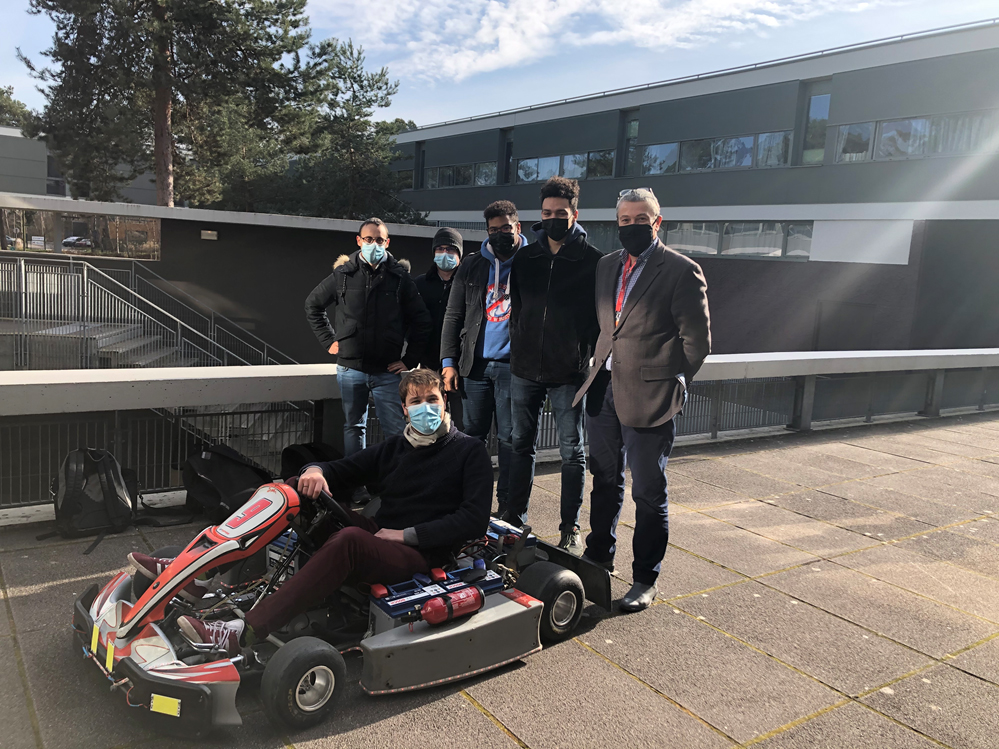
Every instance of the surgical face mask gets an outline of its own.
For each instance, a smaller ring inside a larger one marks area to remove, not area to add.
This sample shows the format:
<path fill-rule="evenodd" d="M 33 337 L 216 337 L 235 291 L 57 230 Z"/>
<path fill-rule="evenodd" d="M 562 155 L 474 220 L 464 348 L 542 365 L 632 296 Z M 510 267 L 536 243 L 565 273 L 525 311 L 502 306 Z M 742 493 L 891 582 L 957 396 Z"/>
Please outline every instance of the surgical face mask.
<path fill-rule="evenodd" d="M 496 256 L 504 260 L 510 257 L 514 251 L 514 246 L 519 238 L 515 233 L 498 232 L 489 236 L 489 244 Z"/>
<path fill-rule="evenodd" d="M 640 255 L 653 243 L 655 236 L 655 231 L 653 225 L 649 224 L 631 224 L 627 225 L 619 226 L 619 238 L 623 247 L 631 256 L 636 257 Z"/>
<path fill-rule="evenodd" d="M 443 271 L 453 271 L 459 264 L 458 259 L 452 252 L 442 252 L 440 253 L 435 253 L 434 260 L 435 264 Z"/>
<path fill-rule="evenodd" d="M 361 254 L 364 260 L 372 266 L 376 266 L 384 260 L 386 252 L 384 247 L 373 243 L 363 243 L 361 246 Z"/>
<path fill-rule="evenodd" d="M 568 218 L 548 218 L 542 220 L 542 226 L 547 236 L 555 242 L 560 242 L 569 234 L 570 224 Z"/>
<path fill-rule="evenodd" d="M 428 402 L 424 402 L 414 406 L 408 406 L 407 409 L 410 423 L 417 432 L 426 435 L 432 435 L 440 426 L 443 419 L 443 406 L 440 404 L 433 404 Z"/>

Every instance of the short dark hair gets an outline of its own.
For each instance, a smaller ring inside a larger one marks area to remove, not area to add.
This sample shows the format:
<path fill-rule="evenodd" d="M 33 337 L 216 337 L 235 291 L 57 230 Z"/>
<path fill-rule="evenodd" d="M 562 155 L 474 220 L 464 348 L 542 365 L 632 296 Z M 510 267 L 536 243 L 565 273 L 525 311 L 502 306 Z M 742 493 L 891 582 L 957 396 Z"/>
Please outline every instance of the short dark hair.
<path fill-rule="evenodd" d="M 386 226 L 385 222 L 379 218 L 375 217 L 370 217 L 363 222 L 360 226 L 358 232 L 358 236 L 362 235 L 364 227 L 368 225 Z"/>
<path fill-rule="evenodd" d="M 518 211 L 514 203 L 508 200 L 498 200 L 488 205 L 482 214 L 487 222 L 494 218 L 501 217 L 508 217 L 512 219 L 514 223 L 519 221 Z"/>
<path fill-rule="evenodd" d="M 433 370 L 419 367 L 405 373 L 402 377 L 399 386 L 399 392 L 401 400 L 405 402 L 411 390 L 423 391 L 429 389 L 436 389 L 444 396 L 444 384 L 442 378 Z"/>
<path fill-rule="evenodd" d="M 573 211 L 577 211 L 580 188 L 577 181 L 559 176 L 554 176 L 547 181 L 542 187 L 540 193 L 542 202 L 547 198 L 560 198 L 565 199 L 569 202 L 570 206 Z"/>

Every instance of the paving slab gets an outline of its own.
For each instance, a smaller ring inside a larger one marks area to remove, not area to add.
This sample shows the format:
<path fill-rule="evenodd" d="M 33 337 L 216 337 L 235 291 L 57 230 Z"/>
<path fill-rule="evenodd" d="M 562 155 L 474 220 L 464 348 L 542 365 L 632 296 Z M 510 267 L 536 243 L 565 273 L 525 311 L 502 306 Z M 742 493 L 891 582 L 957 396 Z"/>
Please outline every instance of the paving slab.
<path fill-rule="evenodd" d="M 67 631 L 67 624 L 71 617 L 75 599 L 94 583 L 102 584 L 111 578 L 117 571 L 128 568 L 127 554 L 136 548 L 144 550 L 144 544 L 138 536 L 122 537 L 109 535 L 89 556 L 82 553 L 90 544 L 89 540 L 75 544 L 9 552 L 0 554 L 0 563 L 18 635 L 35 630 Z"/>
<path fill-rule="evenodd" d="M 703 511 L 708 515 L 809 553 L 821 556 L 829 556 L 868 547 L 877 542 L 867 536 L 843 529 L 828 523 L 816 520 L 763 501 L 754 500 L 721 508 Z"/>
<path fill-rule="evenodd" d="M 824 472 L 848 479 L 867 478 L 883 474 L 886 470 L 861 461 L 822 451 L 821 446 L 811 445 L 804 445 L 789 448 L 782 450 L 783 457 L 814 469 L 819 469 Z"/>
<path fill-rule="evenodd" d="M 999 685 L 999 638 L 994 638 L 984 643 L 980 644 L 948 661 L 949 665 Z"/>
<path fill-rule="evenodd" d="M 922 462 L 926 464 L 940 465 L 955 461 L 962 457 L 901 439 L 896 435 L 884 436 L 877 434 L 850 437 L 843 441 L 848 444 L 894 456 Z"/>
<path fill-rule="evenodd" d="M 798 485 L 755 473 L 727 463 L 722 459 L 716 459 L 689 463 L 674 466 L 675 472 L 714 486 L 730 490 L 747 497 L 756 498 L 772 496 L 798 490 Z"/>
<path fill-rule="evenodd" d="M 660 598 L 672 598 L 691 594 L 743 581 L 744 577 L 724 568 L 704 560 L 679 548 L 670 547 L 664 558 L 657 584 Z"/>
<path fill-rule="evenodd" d="M 843 439 L 849 439 L 848 435 L 840 435 L 837 430 L 836 436 L 829 435 L 827 441 L 806 446 L 805 449 L 868 465 L 877 471 L 877 475 L 924 466 L 926 462 L 881 451 L 875 448 L 844 442 Z"/>
<path fill-rule="evenodd" d="M 999 518 L 988 517 L 990 518 L 982 518 L 959 525 L 950 527 L 948 530 L 953 533 L 963 535 L 993 544 L 999 544 Z"/>
<path fill-rule="evenodd" d="M 996 708 L 999 703 L 999 687 L 945 665 L 939 665 L 925 672 L 915 675 L 864 698 L 863 702 L 885 714 L 949 746 L 965 749 L 994 749 L 996 742 L 997 719 Z"/>
<path fill-rule="evenodd" d="M 677 613 L 669 603 L 654 606 L 641 613 L 608 619 L 592 632 L 580 638 L 594 649 L 737 741 L 744 742 L 835 703 L 841 698 L 837 693 L 686 614 Z M 691 745 L 677 741 L 678 747 Z"/>
<path fill-rule="evenodd" d="M 988 459 L 968 459 L 951 464 L 951 469 L 965 472 L 978 474 L 999 480 L 999 463 L 993 461 Z"/>
<path fill-rule="evenodd" d="M 689 478 L 678 486 L 674 484 L 669 487 L 671 506 L 679 505 L 692 509 L 704 509 L 745 501 L 746 495 Z"/>
<path fill-rule="evenodd" d="M 939 658 L 984 639 L 999 630 L 999 626 L 912 593 L 829 562 L 824 562 L 768 576 L 761 581 L 767 585 L 921 652 Z"/>
<path fill-rule="evenodd" d="M 935 438 L 930 434 L 922 433 L 899 434 L 897 439 L 911 445 L 922 446 L 951 456 L 970 457 L 981 457 L 994 454 L 998 451 L 990 447 L 983 447 Z"/>
<path fill-rule="evenodd" d="M 900 547 L 931 557 L 943 560 L 990 577 L 999 578 L 999 546 L 985 541 L 944 530 L 936 531 L 897 542 Z"/>
<path fill-rule="evenodd" d="M 572 749 L 601 749 L 611 743 L 621 746 L 729 747 L 734 744 L 694 717 L 675 706 L 640 681 L 621 670 L 596 653 L 570 641 L 546 650 L 527 660 L 522 668 L 511 670 L 469 686 L 467 692 L 527 746 Z M 603 625 L 585 637 L 603 643 L 612 635 L 604 636 Z"/>
<path fill-rule="evenodd" d="M 835 560 L 837 564 L 859 571 L 883 581 L 984 618 L 999 624 L 999 581 L 906 549 L 900 544 L 883 546 L 839 557 Z"/>
<path fill-rule="evenodd" d="M 907 728 L 899 725 L 856 703 L 849 703 L 814 718 L 755 745 L 760 749 L 936 749 L 939 745 Z"/>
<path fill-rule="evenodd" d="M 683 516 L 683 520 L 671 528 L 671 543 L 696 555 L 742 574 L 753 576 L 782 569 L 814 560 L 816 556 L 699 513 L 691 513 Z"/>
<path fill-rule="evenodd" d="M 939 503 L 958 506 L 975 515 L 980 515 L 988 511 L 999 512 L 999 497 L 969 487 L 978 479 L 988 479 L 972 474 L 935 467 L 922 470 L 894 474 L 869 480 L 870 485 L 896 490 Z"/>
<path fill-rule="evenodd" d="M 860 627 L 759 583 L 749 582 L 743 585 L 734 586 L 673 602 L 674 606 L 697 616 L 703 616 L 706 621 L 842 692 L 854 696 L 890 681 L 917 668 L 932 663 L 930 659 L 887 639 L 876 636 Z"/>
<path fill-rule="evenodd" d="M 992 431 L 958 426 L 953 428 L 941 427 L 927 432 L 924 436 L 929 439 L 990 450 L 992 454 L 999 453 L 999 435 Z"/>
<path fill-rule="evenodd" d="M 802 515 L 827 522 L 848 530 L 882 541 L 888 541 L 934 530 L 934 526 L 902 516 L 876 509 L 817 490 L 811 490 L 772 498 L 774 504 Z"/>
<path fill-rule="evenodd" d="M 15 651 L 16 643 L 12 637 L 0 637 L 0 673 L 4 673 L 4 678 L 0 679 L 0 716 L 2 716 L 2 729 L 0 729 L 0 748 L 5 749 L 36 749 L 37 745 L 26 698 L 26 692 L 18 670 Z M 0 612 L 5 619 L 7 612 Z"/>
<path fill-rule="evenodd" d="M 58 536 L 42 540 L 38 540 L 37 536 L 50 533 L 55 531 L 55 524 L 50 522 L 5 526 L 0 527 L 0 553 L 11 551 L 31 549 L 48 549 L 63 546 L 78 544 L 85 539 L 65 539 Z M 138 538 L 138 530 L 134 527 L 130 527 L 121 533 L 107 536 L 107 538 Z M 96 536 L 89 539 L 88 544 L 93 542 Z"/>
<path fill-rule="evenodd" d="M 845 477 L 840 474 L 830 472 L 817 467 L 806 457 L 794 454 L 788 455 L 788 450 L 768 450 L 732 456 L 721 459 L 724 463 L 787 482 L 810 488 L 841 482 Z"/>
<path fill-rule="evenodd" d="M 241 706 L 240 712 L 243 722 L 242 726 L 221 728 L 212 732 L 207 740 L 203 739 L 200 743 L 213 747 L 231 747 L 235 749 L 280 749 L 298 745 L 292 743 L 292 738 L 283 733 L 284 729 L 274 726 L 267 718 L 256 703 L 248 703 Z M 172 749 L 189 744 L 194 745 L 194 740 L 183 740 L 166 734 L 144 714 L 140 714 L 140 719 L 135 722 L 147 727 L 156 738 L 146 743 L 141 744 L 141 749 Z M 239 706 L 241 694 L 236 699 Z"/>
<path fill-rule="evenodd" d="M 893 489 L 877 485 L 867 480 L 858 480 L 825 487 L 821 492 L 896 514 L 900 514 L 927 524 L 937 527 L 965 521 L 978 517 L 980 513 L 968 509 L 949 498 L 931 500 Z"/>

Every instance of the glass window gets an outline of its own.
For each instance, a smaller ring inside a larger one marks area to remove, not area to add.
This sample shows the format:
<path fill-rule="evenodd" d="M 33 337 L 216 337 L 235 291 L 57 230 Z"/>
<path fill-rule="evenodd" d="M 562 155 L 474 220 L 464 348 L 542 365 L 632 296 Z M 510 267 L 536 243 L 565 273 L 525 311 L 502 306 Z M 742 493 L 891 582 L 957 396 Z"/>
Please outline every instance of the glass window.
<path fill-rule="evenodd" d="M 551 157 L 542 157 L 538 159 L 538 172 L 537 179 L 540 181 L 545 181 L 553 177 L 558 175 L 560 167 L 560 156 L 553 156 Z"/>
<path fill-rule="evenodd" d="M 473 181 L 474 165 L 470 164 L 463 165 L 454 166 L 455 174 L 455 180 L 454 184 L 457 186 L 468 186 L 472 185 Z"/>
<path fill-rule="evenodd" d="M 745 136 L 717 139 L 713 147 L 714 154 L 712 168 L 728 168 L 751 167 L 752 163 L 754 147 L 754 136 Z"/>
<path fill-rule="evenodd" d="M 650 145 L 645 147 L 642 164 L 642 173 L 646 175 L 652 175 L 676 172 L 678 164 L 679 147 L 677 143 Z"/>
<path fill-rule="evenodd" d="M 785 255 L 789 257 L 808 257 L 810 254 L 813 224 L 809 222 L 807 223 L 792 223 L 788 225 L 786 250 Z"/>
<path fill-rule="evenodd" d="M 847 162 L 864 161 L 870 158 L 873 123 L 859 123 L 850 125 L 844 125 L 839 128 L 836 156 L 836 162 Z"/>
<path fill-rule="evenodd" d="M 475 165 L 475 185 L 479 186 L 496 185 L 497 169 L 497 162 L 483 162 Z"/>
<path fill-rule="evenodd" d="M 809 101 L 805 128 L 802 158 L 802 164 L 821 164 L 824 158 L 831 94 L 823 94 L 810 97 Z"/>
<path fill-rule="evenodd" d="M 996 125 L 996 112 L 972 112 L 937 116 L 932 118 L 930 129 L 928 152 L 936 154 L 951 153 L 962 153 L 986 150 L 995 151 L 996 145 L 993 139 Z"/>
<path fill-rule="evenodd" d="M 434 189 L 438 187 L 438 168 L 434 167 L 424 168 L 423 183 L 423 187 L 429 189 Z"/>
<path fill-rule="evenodd" d="M 677 223 L 668 223 L 666 244 L 675 250 L 682 252 L 706 254 L 718 254 L 720 224 L 716 223 L 690 222 L 681 222 Z"/>
<path fill-rule="evenodd" d="M 606 254 L 621 247 L 618 235 L 618 227 L 616 222 L 612 221 L 595 221 L 585 223 L 585 228 L 587 232 L 587 240 L 590 244 L 601 252 Z"/>
<path fill-rule="evenodd" d="M 909 119 L 880 123 L 876 159 L 895 159 L 921 156 L 925 153 L 929 135 L 930 125 L 929 119 Z"/>
<path fill-rule="evenodd" d="M 603 150 L 599 151 L 589 152 L 588 156 L 587 175 L 589 179 L 613 176 L 614 160 L 615 153 L 614 150 Z"/>
<path fill-rule="evenodd" d="M 680 147 L 680 167 L 681 171 L 689 171 L 710 169 L 713 163 L 712 148 L 714 141 L 708 140 L 687 141 L 682 143 Z"/>
<path fill-rule="evenodd" d="M 535 182 L 538 178 L 538 158 L 532 158 L 530 159 L 521 159 L 517 161 L 517 182 Z"/>
<path fill-rule="evenodd" d="M 455 169 L 453 166 L 439 167 L 438 186 L 442 188 L 455 186 Z"/>
<path fill-rule="evenodd" d="M 791 131 L 781 131 L 783 132 L 764 133 L 757 136 L 757 143 L 756 166 L 765 167 L 785 166 L 790 162 L 791 142 Z"/>
<path fill-rule="evenodd" d="M 637 144 L 639 122 L 636 118 L 626 121 L 625 134 L 625 176 L 637 176 L 640 172 L 641 162 L 640 162 L 642 150 Z"/>
<path fill-rule="evenodd" d="M 587 154 L 578 154 L 566 155 L 562 157 L 562 176 L 575 179 L 586 179 L 587 173 Z"/>
<path fill-rule="evenodd" d="M 411 170 L 401 170 L 397 172 L 397 179 L 398 189 L 411 189 L 413 185 L 413 177 L 414 171 L 410 169 Z"/>
<path fill-rule="evenodd" d="M 780 257 L 783 249 L 784 235 L 782 224 L 777 222 L 733 222 L 725 224 L 722 240 L 721 255 L 746 255 Z"/>

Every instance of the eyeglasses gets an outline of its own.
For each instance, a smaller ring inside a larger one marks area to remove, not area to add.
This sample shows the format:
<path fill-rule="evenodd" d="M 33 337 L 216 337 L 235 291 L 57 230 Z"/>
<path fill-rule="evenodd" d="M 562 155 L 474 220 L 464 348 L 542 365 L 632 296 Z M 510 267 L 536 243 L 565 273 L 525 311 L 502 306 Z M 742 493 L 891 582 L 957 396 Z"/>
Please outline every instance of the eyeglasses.
<path fill-rule="evenodd" d="M 515 227 L 509 224 L 501 227 L 491 227 L 487 230 L 489 235 L 494 235 L 500 233 L 505 233 L 510 234 L 514 233 Z"/>
<path fill-rule="evenodd" d="M 628 194 L 642 192 L 648 192 L 654 196 L 652 189 L 647 187 L 640 187 L 636 188 L 629 188 L 619 191 L 619 197 L 623 197 Z"/>
<path fill-rule="evenodd" d="M 439 253 L 448 252 L 452 253 L 457 254 L 458 252 L 457 248 L 449 245 L 444 245 L 433 248 L 434 254 Z"/>
<path fill-rule="evenodd" d="M 387 238 L 379 237 L 361 237 L 362 242 L 368 244 L 376 244 L 380 246 L 384 245 L 388 240 Z"/>

